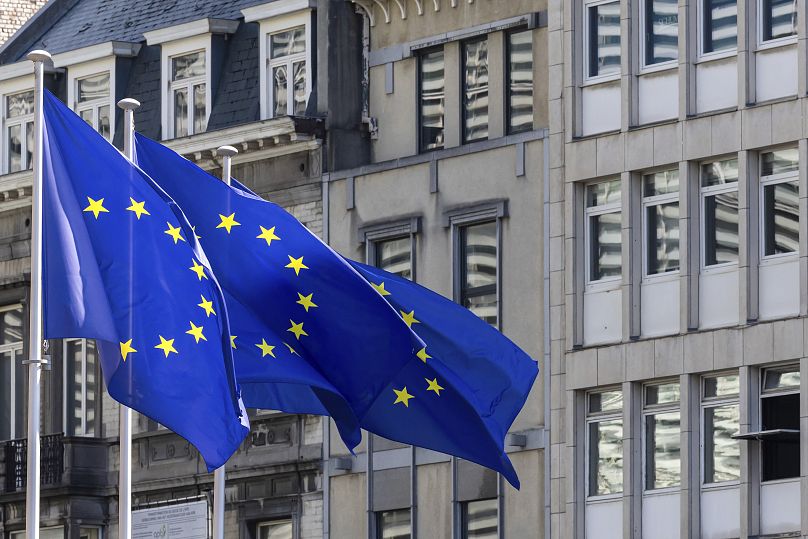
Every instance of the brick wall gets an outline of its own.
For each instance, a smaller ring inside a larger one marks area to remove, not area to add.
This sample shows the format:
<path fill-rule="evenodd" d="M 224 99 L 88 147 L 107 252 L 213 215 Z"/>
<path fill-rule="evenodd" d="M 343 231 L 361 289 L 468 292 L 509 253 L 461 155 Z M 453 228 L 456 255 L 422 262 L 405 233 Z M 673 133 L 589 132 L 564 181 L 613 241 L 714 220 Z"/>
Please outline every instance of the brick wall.
<path fill-rule="evenodd" d="M 47 0 L 0 0 L 0 45 L 6 42 L 31 16 L 45 4 Z"/>

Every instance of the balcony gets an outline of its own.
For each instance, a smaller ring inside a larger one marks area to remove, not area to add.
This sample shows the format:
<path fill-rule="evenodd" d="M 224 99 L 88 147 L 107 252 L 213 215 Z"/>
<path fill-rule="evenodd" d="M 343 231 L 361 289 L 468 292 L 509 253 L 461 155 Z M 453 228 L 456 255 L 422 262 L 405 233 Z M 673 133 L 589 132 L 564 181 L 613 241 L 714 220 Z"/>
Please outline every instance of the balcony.
<path fill-rule="evenodd" d="M 102 440 L 91 438 L 67 437 L 60 433 L 40 437 L 41 484 L 44 488 L 69 486 L 74 487 L 99 487 L 105 485 L 107 469 L 107 443 Z M 25 491 L 27 477 L 27 439 L 15 439 L 0 444 L 0 495 Z"/>

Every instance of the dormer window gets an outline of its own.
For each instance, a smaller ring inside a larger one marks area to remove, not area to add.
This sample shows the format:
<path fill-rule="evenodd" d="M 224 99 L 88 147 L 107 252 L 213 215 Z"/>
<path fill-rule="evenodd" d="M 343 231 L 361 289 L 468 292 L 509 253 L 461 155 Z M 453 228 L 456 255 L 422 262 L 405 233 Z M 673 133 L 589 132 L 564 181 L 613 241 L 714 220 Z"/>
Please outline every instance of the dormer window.
<path fill-rule="evenodd" d="M 32 89 L 18 93 L 7 95 L 5 99 L 6 162 L 6 170 L 10 173 L 30 169 L 32 165 L 33 137 L 33 119 L 34 93 Z"/>
<path fill-rule="evenodd" d="M 102 73 L 82 78 L 76 80 L 76 102 L 73 108 L 79 115 L 84 120 L 103 136 L 109 140 L 111 136 L 110 76 L 109 72 Z"/>
<path fill-rule="evenodd" d="M 205 131 L 207 121 L 206 78 L 206 67 L 205 50 L 200 50 L 192 53 L 171 57 L 171 82 L 170 87 L 171 97 L 170 102 L 173 131 L 173 137 L 181 137 Z"/>
<path fill-rule="evenodd" d="M 304 115 L 308 93 L 307 74 L 306 35 L 305 26 L 300 26 L 292 29 L 269 35 L 269 46 L 270 54 L 269 65 L 270 79 L 272 83 L 269 87 L 270 95 L 268 100 L 272 105 L 272 116 L 297 115 Z"/>

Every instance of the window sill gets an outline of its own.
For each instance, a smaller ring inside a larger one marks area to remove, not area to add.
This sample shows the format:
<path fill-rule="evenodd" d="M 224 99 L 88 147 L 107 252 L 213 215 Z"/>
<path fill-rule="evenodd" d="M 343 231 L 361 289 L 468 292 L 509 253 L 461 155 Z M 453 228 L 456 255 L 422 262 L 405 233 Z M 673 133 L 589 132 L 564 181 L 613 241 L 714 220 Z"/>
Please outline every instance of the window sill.
<path fill-rule="evenodd" d="M 654 75 L 663 73 L 667 71 L 674 72 L 678 72 L 678 60 L 674 60 L 642 67 L 638 74 L 639 76 L 650 75 Z"/>
<path fill-rule="evenodd" d="M 737 262 L 731 262 L 718 265 L 704 266 L 700 269 L 700 275 L 714 275 L 726 273 L 737 272 L 739 267 Z"/>
<path fill-rule="evenodd" d="M 715 491 L 737 489 L 740 485 L 740 480 L 735 480 L 733 481 L 727 481 L 719 483 L 714 483 L 706 484 L 702 483 L 701 487 L 701 491 Z"/>
<path fill-rule="evenodd" d="M 694 63 L 696 65 L 705 64 L 718 61 L 725 60 L 732 58 L 735 59 L 738 53 L 737 49 L 732 49 L 730 50 L 722 51 L 713 53 L 709 53 L 703 54 L 698 57 Z"/>
<path fill-rule="evenodd" d="M 615 291 L 620 289 L 622 284 L 622 277 L 606 279 L 588 283 L 586 284 L 584 292 L 585 295 L 595 293 Z"/>
<path fill-rule="evenodd" d="M 583 81 L 580 86 L 582 89 L 584 88 L 602 85 L 605 85 L 611 83 L 619 82 L 621 77 L 621 72 L 616 74 L 612 74 L 589 78 Z"/>
<path fill-rule="evenodd" d="M 781 264 L 792 263 L 797 262 L 799 258 L 799 252 L 793 252 L 791 253 L 786 253 L 774 255 L 762 256 L 761 257 L 759 266 L 763 267 L 768 266 L 773 266 Z"/>
<path fill-rule="evenodd" d="M 641 282 L 642 285 L 647 285 L 665 282 L 676 281 L 680 278 L 680 272 L 677 270 L 658 274 L 650 275 L 644 275 Z"/>
<path fill-rule="evenodd" d="M 765 42 L 759 43 L 756 48 L 755 52 L 760 52 L 769 51 L 775 49 L 792 47 L 797 45 L 797 36 L 790 36 L 785 38 L 781 38 Z"/>
<path fill-rule="evenodd" d="M 586 501 L 587 504 L 603 504 L 622 500 L 623 496 L 622 492 L 617 493 L 592 496 L 587 496 Z"/>
<path fill-rule="evenodd" d="M 650 490 L 643 490 L 643 497 L 649 498 L 647 497 L 668 496 L 674 494 L 679 494 L 681 491 L 681 486 L 676 486 L 672 487 L 662 488 Z"/>

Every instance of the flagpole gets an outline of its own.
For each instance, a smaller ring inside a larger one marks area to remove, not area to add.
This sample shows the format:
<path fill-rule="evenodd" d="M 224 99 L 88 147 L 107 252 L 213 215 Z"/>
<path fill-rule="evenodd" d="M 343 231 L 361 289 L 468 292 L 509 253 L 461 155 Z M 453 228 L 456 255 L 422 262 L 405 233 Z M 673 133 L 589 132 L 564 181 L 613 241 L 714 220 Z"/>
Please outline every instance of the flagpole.
<path fill-rule="evenodd" d="M 132 412 L 130 408 L 120 404 L 119 439 L 120 450 L 119 459 L 119 504 L 118 508 L 119 522 L 119 539 L 131 539 L 132 521 L 131 509 L 132 499 L 131 465 L 132 443 Z M 118 101 L 118 107 L 124 110 L 123 132 L 124 154 L 128 160 L 133 161 L 134 157 L 134 110 L 140 106 L 139 101 L 129 98 Z"/>
<path fill-rule="evenodd" d="M 225 490 L 225 478 L 226 480 L 225 464 L 217 468 L 214 472 L 213 511 L 213 539 L 224 539 Z M 217 155 L 222 157 L 222 181 L 229 186 L 231 183 L 232 157 L 238 153 L 237 149 L 231 146 L 222 146 L 217 149 Z"/>
<path fill-rule="evenodd" d="M 43 105 L 44 83 L 44 62 L 50 60 L 51 56 L 47 51 L 37 50 L 27 54 L 27 59 L 34 63 L 34 134 L 33 165 L 31 262 L 31 280 L 29 306 L 29 358 L 28 362 L 29 373 L 27 444 L 26 532 L 26 539 L 39 539 L 40 495 L 40 383 L 43 358 L 42 353 L 43 336 L 42 325 L 42 246 L 43 242 L 42 217 L 43 194 L 42 159 L 44 116 Z"/>

